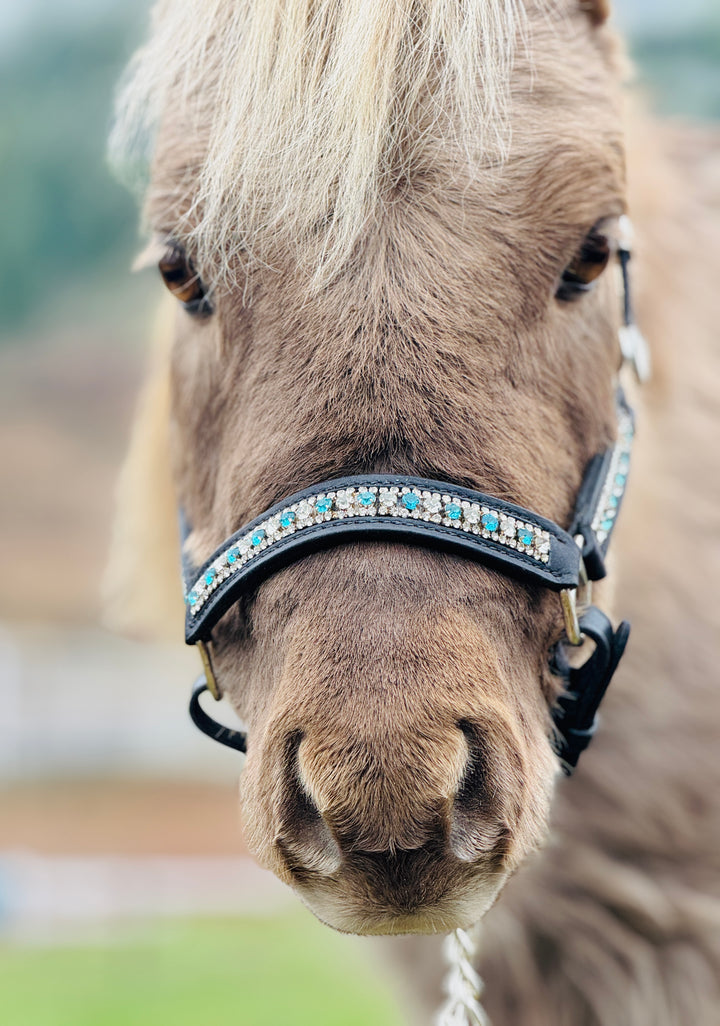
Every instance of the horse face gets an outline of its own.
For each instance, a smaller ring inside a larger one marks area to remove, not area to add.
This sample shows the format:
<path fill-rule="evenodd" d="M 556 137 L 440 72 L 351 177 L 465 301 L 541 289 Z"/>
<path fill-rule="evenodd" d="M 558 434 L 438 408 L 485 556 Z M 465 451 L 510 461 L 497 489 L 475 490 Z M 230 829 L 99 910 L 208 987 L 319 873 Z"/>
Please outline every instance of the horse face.
<path fill-rule="evenodd" d="M 389 471 L 454 481 L 514 501 L 567 525 L 585 465 L 613 436 L 617 295 L 608 274 L 588 294 L 562 295 L 563 271 L 577 269 L 593 232 L 613 237 L 613 219 L 622 211 L 623 169 L 617 110 L 609 94 L 608 57 L 586 26 L 538 23 L 532 62 L 518 57 L 511 104 L 512 144 L 505 162 L 468 165 L 459 147 L 448 141 L 419 143 L 407 170 L 385 189 L 382 215 L 366 223 L 349 258 L 321 288 L 311 291 L 296 252 L 279 237 L 270 261 L 219 279 L 208 306 L 179 312 L 173 358 L 173 456 L 178 495 L 195 529 L 188 544 L 198 563 L 242 523 L 293 491 L 344 473 Z M 482 566 L 398 544 L 362 542 L 308 557 L 262 584 L 254 596 L 229 612 L 214 631 L 213 654 L 219 683 L 249 728 L 249 745 L 241 792 L 248 842 L 257 859 L 294 886 L 320 918 L 342 930 L 364 933 L 444 930 L 477 921 L 522 859 L 543 841 L 557 762 L 552 752 L 550 708 L 560 686 L 549 670 L 549 650 L 563 633 L 557 596 L 513 582 Z M 178 121 L 169 117 L 160 135 L 149 214 L 160 233 L 177 235 L 166 197 L 174 196 L 180 224 L 193 203 L 182 195 L 195 170 Z"/>

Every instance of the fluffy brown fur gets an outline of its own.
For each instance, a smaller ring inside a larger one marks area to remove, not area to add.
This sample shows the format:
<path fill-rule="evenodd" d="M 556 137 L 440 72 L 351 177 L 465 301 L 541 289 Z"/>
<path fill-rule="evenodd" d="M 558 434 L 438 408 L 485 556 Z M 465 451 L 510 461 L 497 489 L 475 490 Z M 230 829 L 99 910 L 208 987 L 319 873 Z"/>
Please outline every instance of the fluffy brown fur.
<path fill-rule="evenodd" d="M 513 143 L 504 162 L 475 159 L 452 134 L 417 136 L 411 174 L 378 184 L 378 207 L 322 291 L 291 245 L 274 236 L 271 267 L 236 262 L 237 279 L 218 278 L 215 316 L 202 324 L 180 313 L 172 356 L 171 446 L 177 492 L 196 528 L 190 545 L 202 559 L 232 530 L 286 493 L 343 471 L 392 470 L 443 477 L 512 499 L 567 524 L 585 462 L 612 437 L 618 299 L 610 275 L 582 302 L 563 306 L 552 297 L 559 275 L 594 222 L 622 211 L 626 194 L 615 50 L 607 30 L 570 3 L 546 12 L 527 4 L 532 45 L 517 53 L 508 104 Z M 271 579 L 217 627 L 214 649 L 219 679 L 251 731 L 241 797 L 250 843 L 258 858 L 295 886 L 320 916 L 340 928 L 370 933 L 438 930 L 479 918 L 507 879 L 544 839 L 556 767 L 549 740 L 550 708 L 559 686 L 547 669 L 547 650 L 563 631 L 556 599 L 456 559 L 381 544 L 344 547 L 305 560 Z M 664 339 L 687 302 L 695 319 L 644 417 L 636 487 L 617 540 L 619 602 L 636 623 L 633 649 L 608 701 L 603 731 L 576 780 L 558 787 L 551 846 L 509 884 L 484 933 L 488 1004 L 497 1026 L 712 1026 L 717 1022 L 720 918 L 710 896 L 717 882 L 717 768 L 709 757 L 719 698 L 712 688 L 717 599 L 690 571 L 695 531 L 710 539 L 710 497 L 685 502 L 680 536 L 674 499 L 676 478 L 690 496 L 703 435 L 715 414 L 717 364 L 684 261 L 696 267 L 682 206 L 658 215 L 674 179 L 645 174 L 633 209 L 645 244 L 639 258 L 647 329 Z M 187 141 L 183 106 L 162 111 L 148 212 L 156 232 L 191 238 L 198 152 Z"/>

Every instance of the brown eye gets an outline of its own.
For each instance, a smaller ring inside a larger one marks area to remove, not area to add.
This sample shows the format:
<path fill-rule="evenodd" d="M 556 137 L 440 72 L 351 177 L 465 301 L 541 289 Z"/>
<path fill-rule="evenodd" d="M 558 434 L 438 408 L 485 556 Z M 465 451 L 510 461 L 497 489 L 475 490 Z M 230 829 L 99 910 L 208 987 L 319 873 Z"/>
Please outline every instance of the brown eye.
<path fill-rule="evenodd" d="M 183 305 L 188 312 L 194 314 L 209 314 L 213 311 L 205 287 L 191 260 L 187 255 L 183 247 L 176 243 L 171 243 L 157 265 L 167 288 Z"/>
<path fill-rule="evenodd" d="M 595 226 L 586 236 L 579 251 L 561 275 L 561 282 L 556 292 L 556 298 L 563 301 L 571 301 L 578 298 L 592 289 L 596 280 L 602 273 L 607 265 L 610 255 L 610 246 L 607 237 Z"/>

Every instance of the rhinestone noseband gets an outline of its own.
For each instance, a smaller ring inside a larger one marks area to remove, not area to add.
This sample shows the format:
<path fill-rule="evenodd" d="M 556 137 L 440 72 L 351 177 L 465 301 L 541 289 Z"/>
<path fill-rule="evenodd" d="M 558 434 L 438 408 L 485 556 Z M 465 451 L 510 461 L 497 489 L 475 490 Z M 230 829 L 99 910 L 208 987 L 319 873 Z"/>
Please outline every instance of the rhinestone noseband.
<path fill-rule="evenodd" d="M 329 481 L 289 497 L 237 532 L 218 549 L 197 573 L 192 573 L 193 582 L 187 592 L 186 642 L 208 639 L 211 628 L 233 602 L 271 572 L 312 552 L 346 540 L 399 540 L 456 553 L 491 565 L 512 575 L 558 590 L 577 587 L 581 553 L 570 535 L 537 514 L 486 495 L 435 481 L 390 475 L 367 475 Z"/>

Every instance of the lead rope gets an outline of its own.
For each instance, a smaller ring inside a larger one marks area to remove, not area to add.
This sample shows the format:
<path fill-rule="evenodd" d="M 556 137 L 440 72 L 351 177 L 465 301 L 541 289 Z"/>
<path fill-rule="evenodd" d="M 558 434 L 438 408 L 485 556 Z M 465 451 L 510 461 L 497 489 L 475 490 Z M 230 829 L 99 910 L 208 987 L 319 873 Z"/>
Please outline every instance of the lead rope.
<path fill-rule="evenodd" d="M 435 1026 L 490 1026 L 490 1021 L 480 1003 L 483 986 L 482 980 L 472 964 L 477 951 L 476 926 L 469 931 L 458 928 L 445 939 L 443 946 L 443 952 L 447 965 L 444 986 L 446 1000 L 436 1017 Z"/>

